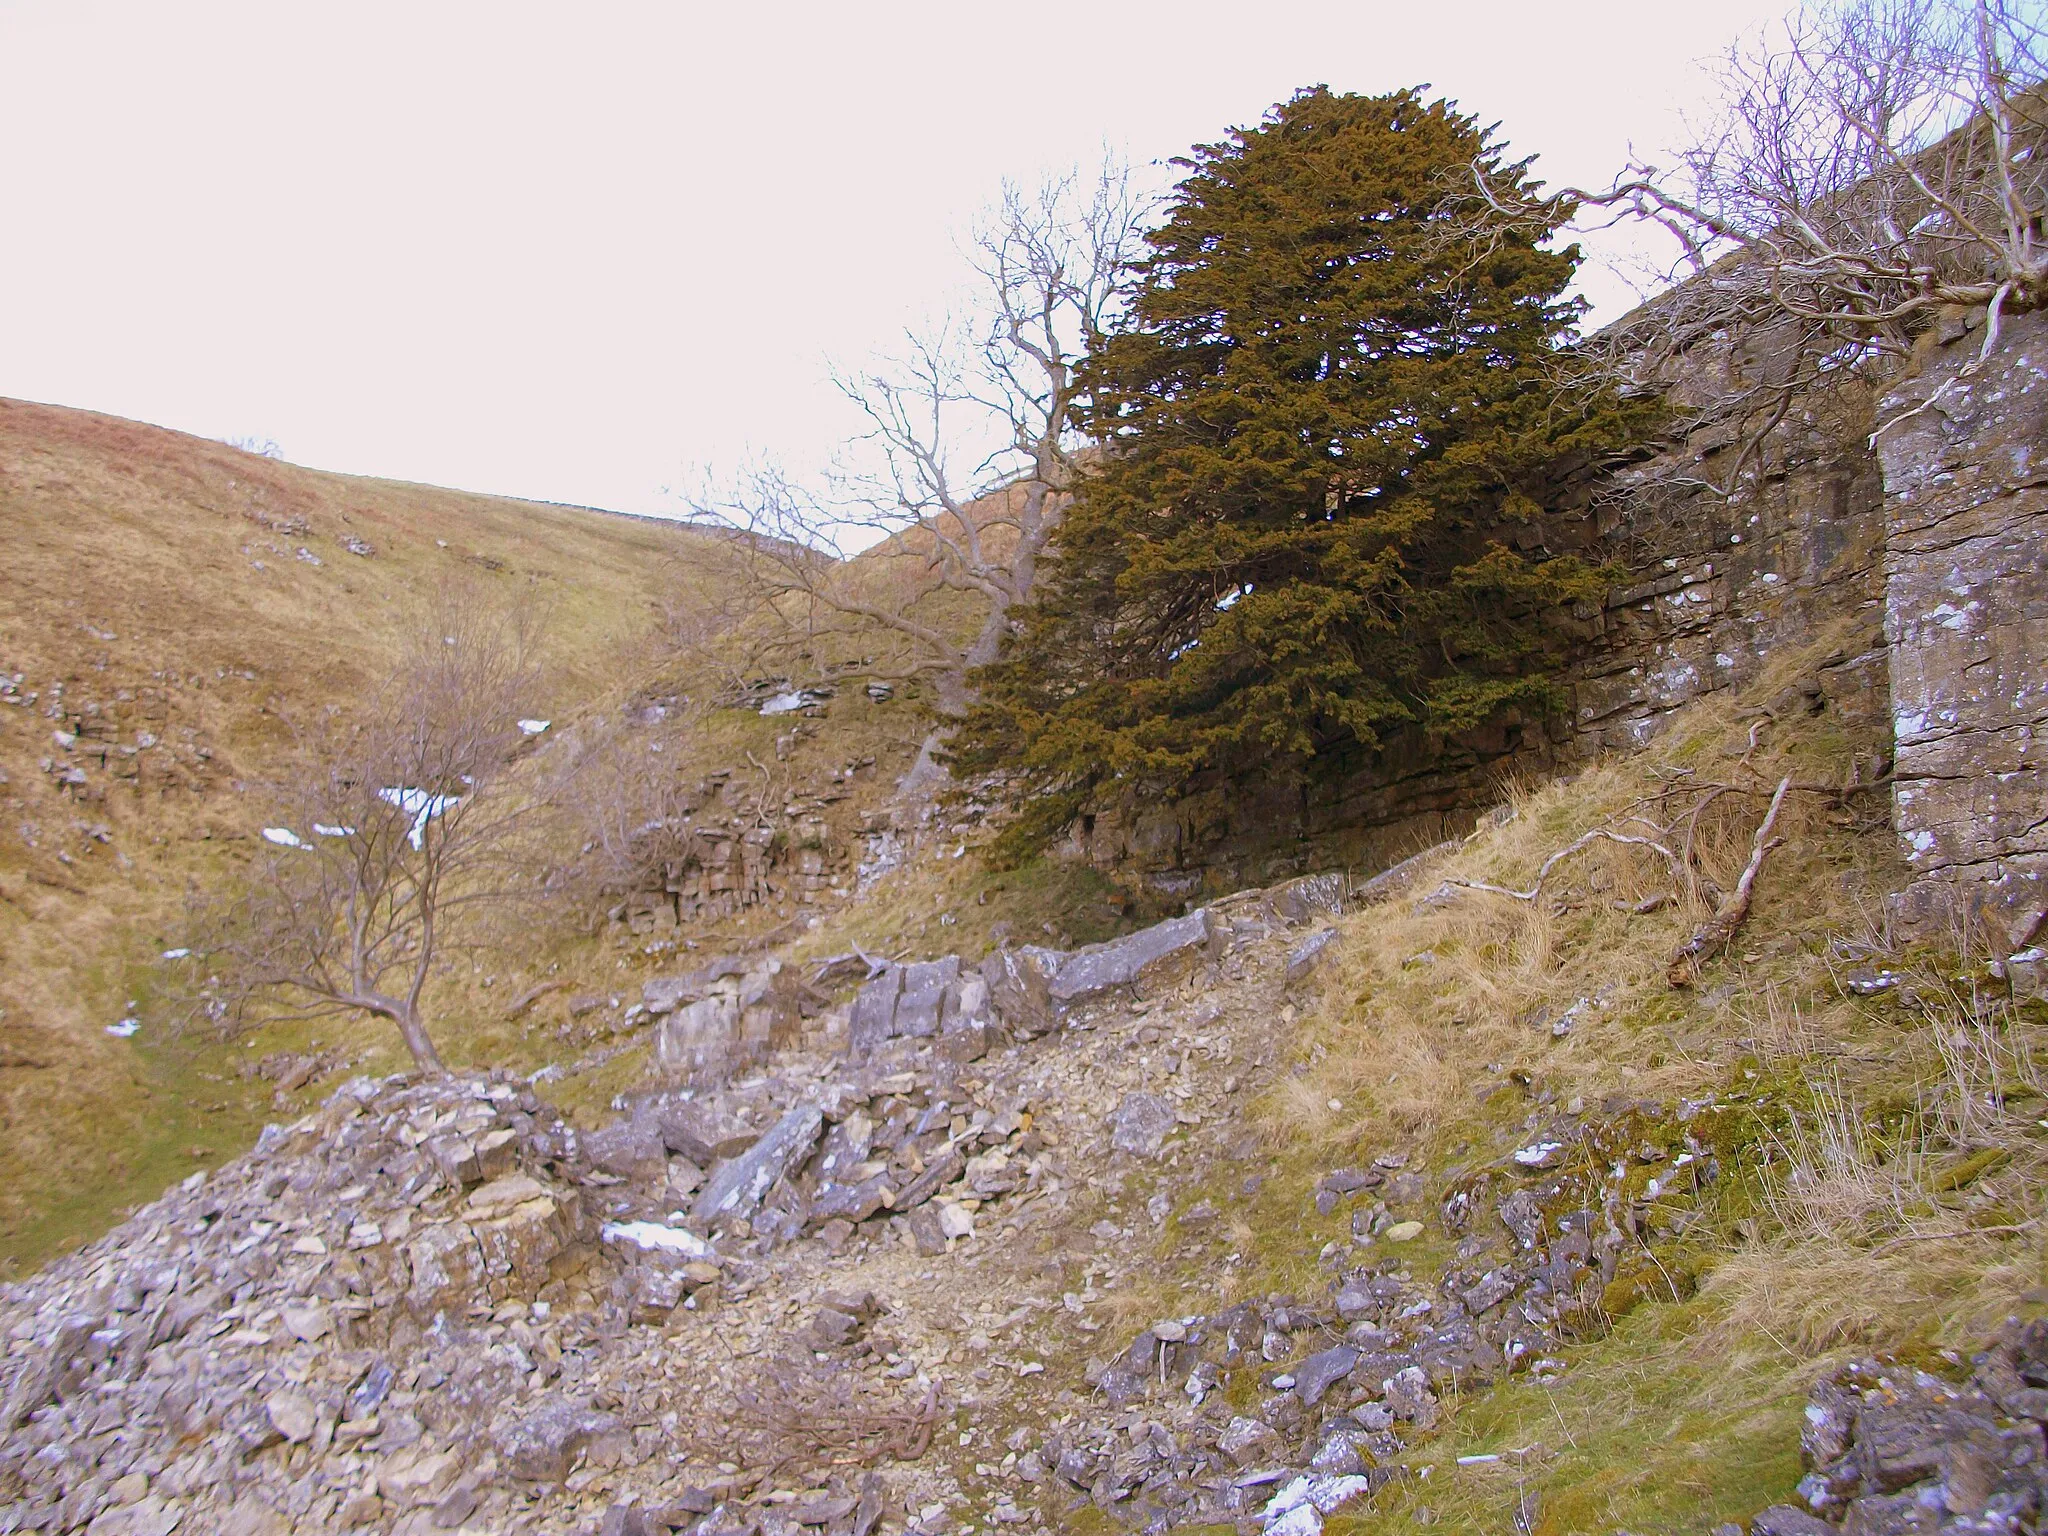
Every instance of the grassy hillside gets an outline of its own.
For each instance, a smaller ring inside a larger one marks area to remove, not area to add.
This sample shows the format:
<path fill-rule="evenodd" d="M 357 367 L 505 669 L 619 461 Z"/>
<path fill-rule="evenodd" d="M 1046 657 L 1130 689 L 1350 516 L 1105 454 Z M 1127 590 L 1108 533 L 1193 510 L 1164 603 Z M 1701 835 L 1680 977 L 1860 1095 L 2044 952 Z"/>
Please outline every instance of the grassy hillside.
<path fill-rule="evenodd" d="M 89 413 L 0 400 L 0 528 L 5 530 L 6 579 L 0 585 L 0 1267 L 36 1256 L 246 1139 L 269 1106 L 269 1084 L 244 1082 L 217 1045 L 152 1027 L 129 1040 L 105 1032 L 147 996 L 156 954 L 175 939 L 187 887 L 230 864 L 255 830 L 247 785 L 272 768 L 293 720 L 347 698 L 381 670 L 425 598 L 463 582 L 496 599 L 530 601 L 547 616 L 548 682 L 532 713 L 567 720 L 611 690 L 646 640 L 657 609 L 714 581 L 733 550 L 728 538 L 660 521 L 309 471 L 194 437 Z"/>

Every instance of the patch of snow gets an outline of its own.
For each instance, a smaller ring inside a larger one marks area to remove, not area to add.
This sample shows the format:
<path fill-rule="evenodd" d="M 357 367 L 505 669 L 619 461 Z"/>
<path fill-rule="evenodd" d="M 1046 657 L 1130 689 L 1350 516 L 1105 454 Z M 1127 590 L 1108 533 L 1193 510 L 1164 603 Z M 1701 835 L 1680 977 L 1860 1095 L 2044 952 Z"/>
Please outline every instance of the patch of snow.
<path fill-rule="evenodd" d="M 282 827 L 264 827 L 261 834 L 265 840 L 279 846 L 294 848 L 304 848 L 308 846 L 291 829 Z"/>
<path fill-rule="evenodd" d="M 461 797 L 438 795 L 426 790 L 410 787 L 385 787 L 378 790 L 378 798 L 413 819 L 408 838 L 415 851 L 422 848 L 426 829 L 429 823 L 459 803 Z"/>
<path fill-rule="evenodd" d="M 1318 1536 L 1323 1528 L 1322 1516 L 1334 1512 L 1344 1504 L 1371 1491 L 1371 1484 L 1365 1477 L 1354 1475 L 1303 1475 L 1293 1479 L 1279 1490 L 1263 1511 L 1262 1518 L 1268 1536 Z"/>
<path fill-rule="evenodd" d="M 643 1253 L 656 1252 L 687 1260 L 715 1260 L 716 1253 L 712 1245 L 687 1230 L 643 1220 L 630 1222 L 607 1222 L 601 1228 L 601 1239 L 635 1248 Z"/>
<path fill-rule="evenodd" d="M 543 719 L 520 719 L 517 723 L 518 727 L 523 734 L 533 736 L 546 732 L 550 727 L 552 721 Z"/>
<path fill-rule="evenodd" d="M 191 952 L 188 947 L 177 947 L 163 951 L 160 958 L 167 960 L 183 959 L 189 956 Z"/>
<path fill-rule="evenodd" d="M 115 1024 L 106 1027 L 106 1033 L 119 1038 L 130 1038 L 138 1033 L 140 1026 L 139 1021 L 132 1017 L 125 1017 Z"/>
<path fill-rule="evenodd" d="M 312 825 L 315 833 L 321 836 L 332 838 L 337 837 L 345 837 L 355 835 L 356 829 L 350 826 L 326 824 L 317 822 Z"/>

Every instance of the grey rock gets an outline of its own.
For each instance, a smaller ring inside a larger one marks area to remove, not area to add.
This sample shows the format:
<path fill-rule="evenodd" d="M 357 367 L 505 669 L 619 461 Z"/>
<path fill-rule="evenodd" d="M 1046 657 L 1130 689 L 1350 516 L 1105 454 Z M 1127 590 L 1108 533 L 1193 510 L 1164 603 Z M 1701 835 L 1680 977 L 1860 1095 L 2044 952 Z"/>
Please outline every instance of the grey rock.
<path fill-rule="evenodd" d="M 795 1505 L 790 1508 L 790 1516 L 798 1525 L 815 1527 L 828 1526 L 853 1513 L 858 1501 L 854 1496 L 829 1497 Z"/>
<path fill-rule="evenodd" d="M 1326 928 L 1306 938 L 1289 953 L 1285 969 L 1285 983 L 1291 987 L 1304 981 L 1327 960 L 1341 940 L 1335 928 Z"/>
<path fill-rule="evenodd" d="M 1476 1317 L 1488 1311 L 1513 1295 L 1519 1286 L 1516 1278 L 1506 1270 L 1488 1271 L 1477 1283 L 1463 1291 L 1460 1298 L 1467 1311 Z"/>
<path fill-rule="evenodd" d="M 1310 1470 L 1319 1474 L 1335 1476 L 1357 1475 L 1366 1469 L 1367 1461 L 1361 1451 L 1358 1437 L 1350 1430 L 1340 1429 L 1328 1434 L 1310 1459 Z"/>
<path fill-rule="evenodd" d="M 743 1154 L 759 1137 L 759 1131 L 722 1106 L 664 1096 L 643 1106 L 640 1112 L 654 1122 L 666 1150 L 682 1155 L 701 1169 Z"/>
<path fill-rule="evenodd" d="M 883 1194 L 888 1185 L 887 1174 L 878 1174 L 866 1180 L 852 1185 L 828 1182 L 820 1186 L 810 1203 L 809 1220 L 818 1226 L 835 1219 L 858 1223 L 874 1215 L 884 1207 Z"/>
<path fill-rule="evenodd" d="M 590 1163 L 603 1172 L 621 1177 L 660 1178 L 666 1175 L 666 1147 L 660 1126 L 653 1119 L 632 1119 L 619 1122 L 585 1134 L 580 1139 L 581 1148 Z"/>
<path fill-rule="evenodd" d="M 698 1000 L 703 994 L 705 984 L 699 972 L 681 976 L 653 978 L 642 984 L 642 1004 L 649 1013 L 659 1015 L 672 1012 L 685 1003 Z"/>
<path fill-rule="evenodd" d="M 949 956 L 939 960 L 902 966 L 902 987 L 896 1002 L 891 1029 L 891 1037 L 928 1038 L 937 1035 L 949 991 L 958 979 L 961 965 L 957 956 Z"/>
<path fill-rule="evenodd" d="M 865 1057 L 893 1037 L 896 1007 L 903 990 L 905 967 L 891 965 L 862 986 L 856 996 L 849 1024 L 849 1050 L 856 1060 Z"/>
<path fill-rule="evenodd" d="M 526 1411 L 493 1435 L 493 1444 L 507 1473 L 522 1481 L 556 1483 L 566 1479 L 582 1452 L 593 1440 L 617 1428 L 618 1420 L 612 1415 L 571 1400 L 551 1398 Z"/>
<path fill-rule="evenodd" d="M 1340 1286 L 1333 1301 L 1340 1319 L 1350 1322 L 1376 1317 L 1380 1309 L 1379 1301 L 1369 1283 L 1361 1280 L 1350 1280 Z"/>
<path fill-rule="evenodd" d="M 1296 1389 L 1305 1404 L 1315 1407 L 1329 1388 L 1347 1377 L 1360 1359 L 1359 1351 L 1346 1345 L 1340 1345 L 1307 1357 L 1294 1371 Z"/>
<path fill-rule="evenodd" d="M 1460 839 L 1451 839 L 1436 845 L 1399 862 L 1353 888 L 1350 899 L 1353 909 L 1383 903 L 1404 895 L 1416 885 L 1439 858 L 1461 847 Z"/>
<path fill-rule="evenodd" d="M 431 1522 L 437 1528 L 445 1530 L 458 1529 L 466 1523 L 481 1503 L 481 1495 L 473 1482 L 464 1480 L 448 1491 L 434 1507 L 431 1514 Z"/>
<path fill-rule="evenodd" d="M 1261 1420 L 1239 1415 L 1231 1420 L 1218 1440 L 1218 1448 L 1240 1467 L 1279 1461 L 1287 1454 L 1285 1444 L 1277 1432 Z"/>
<path fill-rule="evenodd" d="M 1099 1462 L 1096 1456 L 1078 1447 L 1067 1447 L 1060 1452 L 1055 1465 L 1055 1472 L 1058 1477 L 1072 1486 L 1085 1489 L 1093 1483 Z"/>
<path fill-rule="evenodd" d="M 1112 1126 L 1112 1145 L 1117 1149 L 1142 1158 L 1152 1159 L 1159 1157 L 1165 1138 L 1175 1129 L 1176 1117 L 1173 1108 L 1163 1097 L 1147 1092 L 1135 1092 L 1125 1095 L 1114 1115 Z"/>
<path fill-rule="evenodd" d="M 1055 1003 L 1067 1003 L 1136 981 L 1144 971 L 1163 962 L 1206 947 L 1211 937 L 1207 913 L 1198 911 L 1114 941 L 1091 946 L 1065 956 L 1048 990 Z"/>
<path fill-rule="evenodd" d="M 1528 1251 L 1535 1249 L 1543 1241 L 1544 1221 L 1540 1205 L 1533 1194 L 1525 1189 L 1516 1189 L 1498 1208 L 1499 1218 L 1521 1250 Z"/>
<path fill-rule="evenodd" d="M 1346 911 L 1348 878 L 1343 872 L 1333 870 L 1304 875 L 1274 888 L 1268 893 L 1267 904 L 1282 921 L 1291 924 L 1300 924 L 1322 917 L 1340 916 Z"/>
<path fill-rule="evenodd" d="M 1029 1038 L 1048 1032 L 1056 1022 L 1056 1007 L 1050 989 L 1063 957 L 1059 952 L 1035 946 L 1016 948 L 998 948 L 982 961 L 981 972 L 994 1014 L 1011 1033 L 1019 1038 Z"/>
<path fill-rule="evenodd" d="M 898 1193 L 893 1209 L 899 1213 L 912 1211 L 923 1205 L 941 1188 L 959 1178 L 964 1171 L 966 1159 L 957 1148 L 948 1147 L 944 1152 L 929 1161 L 925 1172 Z"/>
<path fill-rule="evenodd" d="M 655 1032 L 655 1055 L 657 1066 L 672 1078 L 713 1078 L 732 1066 L 740 1038 L 740 1008 L 737 996 L 722 992 L 696 1000 L 660 1017 Z"/>
<path fill-rule="evenodd" d="M 1437 1415 L 1437 1400 L 1430 1388 L 1427 1375 L 1421 1367 L 1412 1365 L 1399 1370 L 1383 1382 L 1384 1405 L 1396 1418 L 1414 1422 L 1420 1430 L 1434 1426 Z"/>
<path fill-rule="evenodd" d="M 1836 1526 L 1792 1505 L 1779 1504 L 1768 1507 L 1753 1517 L 1750 1523 L 1751 1536 L 1837 1536 Z"/>
<path fill-rule="evenodd" d="M 993 1023 L 993 1012 L 988 981 L 978 970 L 956 971 L 954 978 L 949 982 L 941 1019 L 941 1032 L 949 1034 L 978 1025 Z"/>
<path fill-rule="evenodd" d="M 775 1183 L 810 1154 L 822 1134 L 823 1112 L 816 1104 L 804 1103 L 789 1110 L 746 1152 L 715 1170 L 691 1210 L 692 1221 L 703 1226 L 752 1216 Z"/>

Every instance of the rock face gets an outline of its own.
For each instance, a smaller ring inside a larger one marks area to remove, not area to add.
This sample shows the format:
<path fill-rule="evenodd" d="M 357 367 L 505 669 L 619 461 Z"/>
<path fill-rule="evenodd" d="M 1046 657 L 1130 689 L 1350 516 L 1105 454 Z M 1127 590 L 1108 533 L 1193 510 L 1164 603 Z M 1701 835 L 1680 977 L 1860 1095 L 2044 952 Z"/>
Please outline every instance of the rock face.
<path fill-rule="evenodd" d="M 657 1065 L 672 1082 L 706 1082 L 760 1062 L 774 1049 L 790 1046 L 804 1033 L 804 1020 L 819 1013 L 820 1000 L 774 957 L 750 963 L 731 956 L 690 975 L 652 979 L 643 986 L 643 1006 L 656 1017 L 655 1052 Z"/>
<path fill-rule="evenodd" d="M 2004 953 L 2035 947 L 2048 896 L 2048 540 L 2048 317 L 2028 315 L 2007 319 L 1988 358 L 1970 374 L 1982 344 L 1982 329 L 1954 322 L 1920 374 L 1879 404 L 1880 442 L 1887 492 L 1886 612 L 1896 759 L 1894 822 L 1915 877 L 1898 901 L 1898 915 L 1920 928 L 1943 925 L 1960 913 L 1985 918 L 1988 939 Z"/>

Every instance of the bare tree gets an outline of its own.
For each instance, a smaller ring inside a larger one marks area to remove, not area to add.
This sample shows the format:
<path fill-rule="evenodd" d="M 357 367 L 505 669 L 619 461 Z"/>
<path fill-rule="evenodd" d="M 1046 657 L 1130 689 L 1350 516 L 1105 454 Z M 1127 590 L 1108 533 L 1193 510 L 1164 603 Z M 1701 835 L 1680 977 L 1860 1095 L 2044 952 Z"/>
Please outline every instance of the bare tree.
<path fill-rule="evenodd" d="M 978 302 L 972 313 L 924 334 L 910 333 L 900 354 L 836 380 L 869 421 L 858 466 L 839 470 L 826 495 L 813 495 L 775 466 L 758 466 L 700 510 L 756 534 L 747 574 L 783 628 L 811 636 L 823 627 L 854 628 L 892 641 L 894 674 L 935 676 L 941 711 L 956 714 L 967 704 L 967 672 L 994 660 L 1015 607 L 1030 597 L 1038 565 L 1078 474 L 1082 441 L 1073 424 L 1082 389 L 1078 365 L 1120 302 L 1148 207 L 1127 168 L 1110 164 L 1090 178 L 1071 173 L 1030 192 L 1010 184 L 974 239 Z M 933 601 L 943 593 L 962 594 L 966 610 Z M 858 563 L 841 558 L 843 550 L 871 545 Z"/>
<path fill-rule="evenodd" d="M 208 972 L 209 1012 L 229 1029 L 267 1018 L 359 1012 L 393 1022 L 419 1068 L 443 1071 L 423 1015 L 422 994 L 438 960 L 474 934 L 477 910 L 534 888 L 530 867 L 519 858 L 521 833 L 547 801 L 547 785 L 514 771 L 537 689 L 532 626 L 523 615 L 495 610 L 473 595 L 457 594 L 433 609 L 392 674 L 353 720 L 331 712 L 302 737 L 295 774 L 275 789 L 261 855 L 234 897 L 200 908 L 194 965 Z"/>
<path fill-rule="evenodd" d="M 1885 376 L 1946 307 L 1982 309 L 1986 355 L 1997 338 L 2001 315 L 2048 304 L 2048 253 L 2041 230 L 2048 189 L 2038 157 L 2047 123 L 2039 0 L 1822 0 L 1795 13 L 1778 32 L 1731 50 L 1721 74 L 1722 104 L 1705 133 L 1667 164 L 1635 161 L 1604 190 L 1565 189 L 1545 206 L 1568 201 L 1663 229 L 1678 252 L 1665 276 L 1675 285 L 1581 352 L 1632 385 L 1680 386 L 1681 430 L 1716 422 L 1733 428 L 1737 449 L 1714 491 L 1732 495 L 1797 401 L 1838 381 Z M 1478 193 L 1488 216 L 1510 211 L 1481 175 Z"/>

